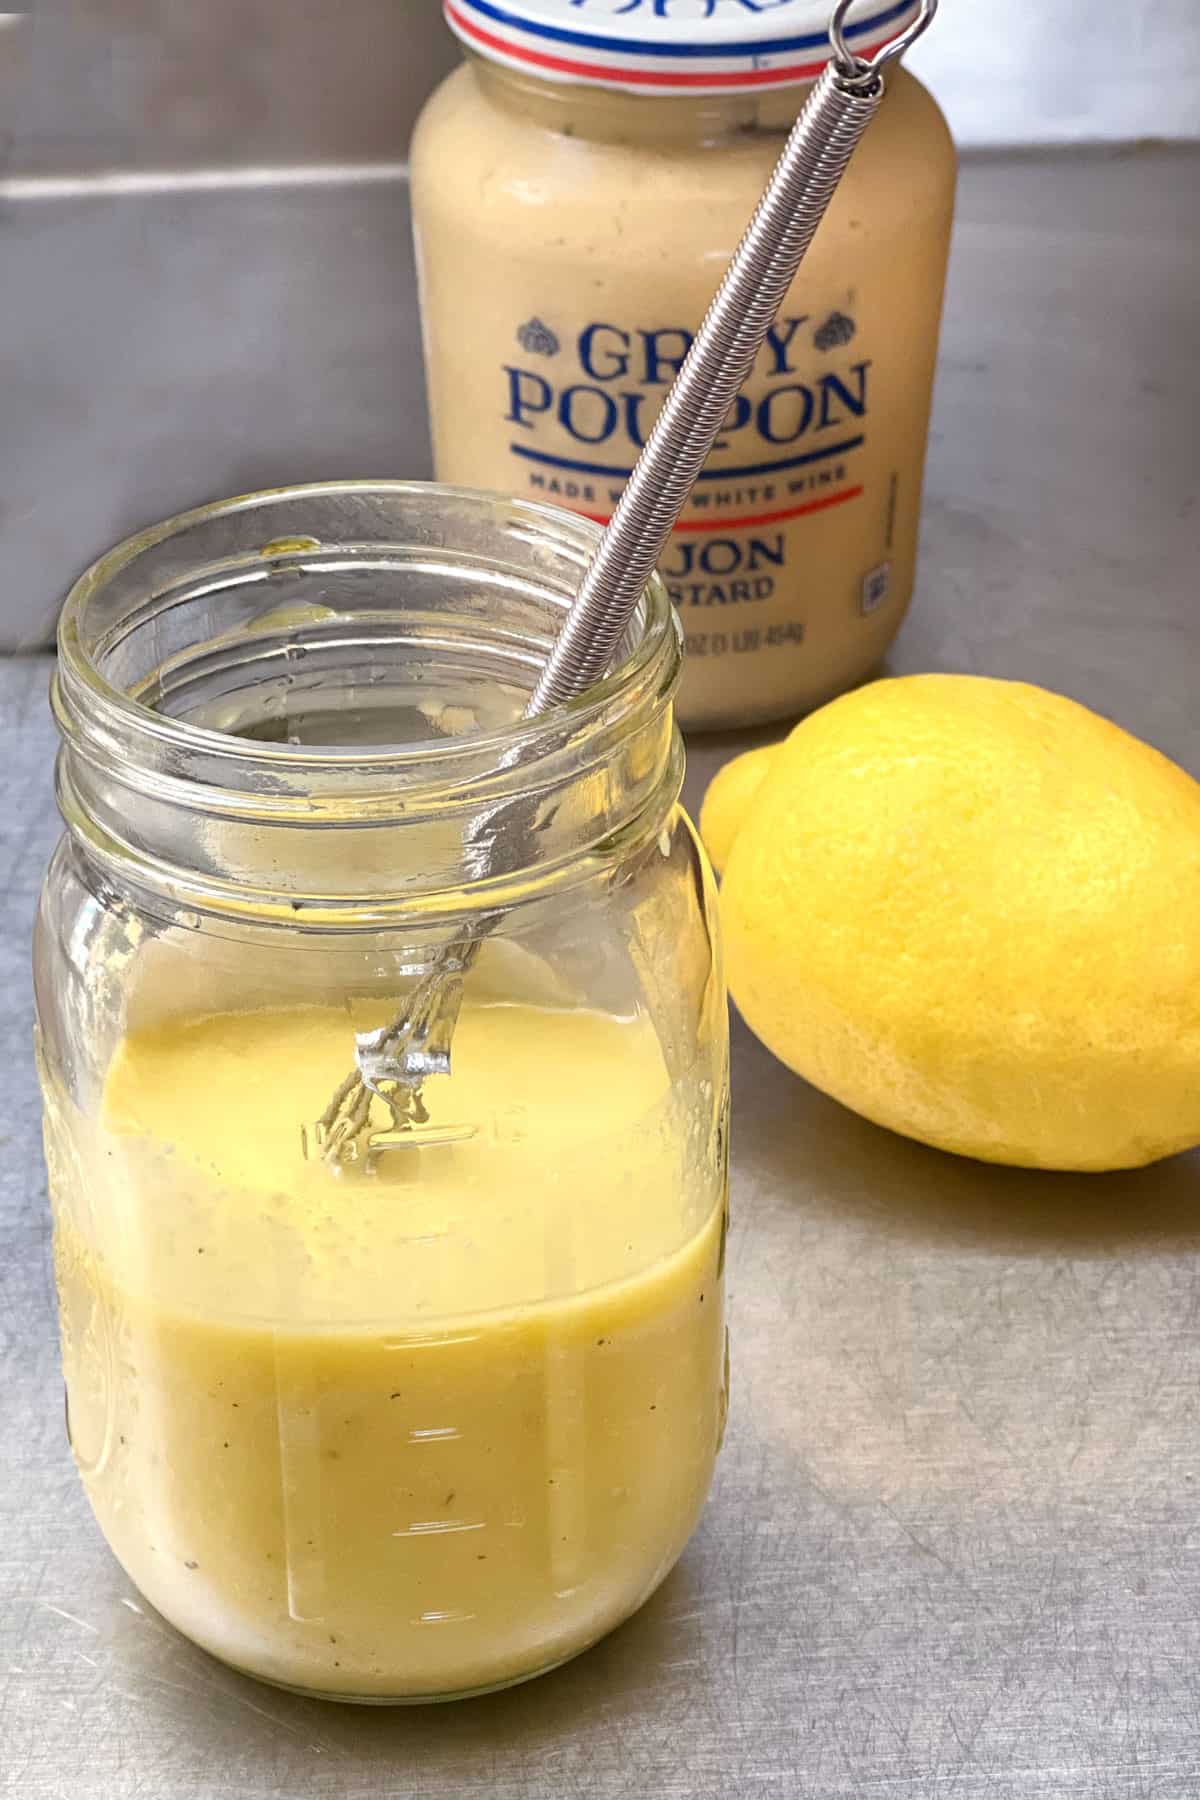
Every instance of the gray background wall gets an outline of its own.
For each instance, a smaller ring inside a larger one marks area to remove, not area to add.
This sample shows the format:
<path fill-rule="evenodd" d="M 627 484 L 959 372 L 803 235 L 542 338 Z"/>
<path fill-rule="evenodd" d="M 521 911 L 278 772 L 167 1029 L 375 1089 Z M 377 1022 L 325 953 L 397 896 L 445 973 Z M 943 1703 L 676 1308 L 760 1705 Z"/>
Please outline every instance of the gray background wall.
<path fill-rule="evenodd" d="M 456 58 L 436 0 L 44 0 L 35 13 L 0 15 L 0 649 L 47 642 L 63 589 L 87 561 L 123 533 L 188 504 L 263 483 L 340 475 L 427 472 L 403 166 L 412 122 L 427 91 Z M 942 16 L 912 62 L 938 93 L 966 150 L 1200 136 L 1200 0 L 943 0 Z"/>
<path fill-rule="evenodd" d="M 913 51 L 910 65 L 939 95 L 961 145 L 969 147 L 1124 142 L 1148 139 L 1193 139 L 1200 135 L 1200 0 L 944 0 L 935 26 Z"/>
<path fill-rule="evenodd" d="M 0 15 L 13 22 L 0 36 L 8 176 L 270 164 L 403 160 L 412 121 L 427 91 L 455 58 L 436 0 L 45 0 L 37 13 Z M 934 86 L 964 147 L 1200 136 L 1200 5 L 1197 0 L 944 0 L 936 26 L 912 54 L 911 67 Z"/>

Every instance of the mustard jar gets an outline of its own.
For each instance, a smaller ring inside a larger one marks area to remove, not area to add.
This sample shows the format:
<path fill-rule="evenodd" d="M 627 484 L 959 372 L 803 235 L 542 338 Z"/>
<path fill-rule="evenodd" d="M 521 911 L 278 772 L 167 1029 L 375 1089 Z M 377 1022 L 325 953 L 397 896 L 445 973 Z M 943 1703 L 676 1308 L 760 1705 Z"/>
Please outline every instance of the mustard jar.
<path fill-rule="evenodd" d="M 446 0 L 445 13 L 467 56 L 426 105 L 412 145 L 412 193 L 435 466 L 440 478 L 548 500 L 606 521 L 811 86 L 829 58 L 827 0 L 710 0 L 698 7 L 590 0 Z M 912 595 L 928 420 L 955 182 L 955 152 L 939 108 L 919 82 L 901 69 L 856 153 L 675 531 L 660 571 L 685 628 L 687 653 L 678 709 L 684 726 L 724 728 L 794 715 L 870 674 L 899 628 Z M 913 22 L 917 0 L 864 0 L 850 11 L 846 42 L 867 57 Z"/>

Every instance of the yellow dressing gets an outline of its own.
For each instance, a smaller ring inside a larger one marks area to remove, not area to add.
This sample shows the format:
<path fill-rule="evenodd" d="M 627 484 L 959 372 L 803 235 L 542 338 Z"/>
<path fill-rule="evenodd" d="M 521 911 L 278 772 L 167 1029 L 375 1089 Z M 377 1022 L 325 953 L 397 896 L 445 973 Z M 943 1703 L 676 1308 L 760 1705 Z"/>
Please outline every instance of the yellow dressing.
<path fill-rule="evenodd" d="M 345 1071 L 350 1034 L 346 1014 L 316 1007 L 192 1018 L 133 1034 L 117 1049 L 106 1084 L 98 1144 L 73 1182 L 58 1174 L 56 1250 L 73 1441 L 101 1527 L 130 1575 L 162 1613 L 211 1651 L 264 1677 L 303 1688 L 380 1698 L 468 1691 L 528 1675 L 581 1649 L 627 1615 L 668 1571 L 694 1526 L 709 1480 L 723 1413 L 722 1196 L 696 1127 L 704 1100 L 670 1077 L 647 1021 L 499 1003 L 465 1008 L 454 1041 L 454 1074 L 427 1086 L 432 1129 L 474 1132 L 454 1142 L 386 1152 L 374 1173 L 334 1174 L 303 1157 L 301 1136 Z"/>

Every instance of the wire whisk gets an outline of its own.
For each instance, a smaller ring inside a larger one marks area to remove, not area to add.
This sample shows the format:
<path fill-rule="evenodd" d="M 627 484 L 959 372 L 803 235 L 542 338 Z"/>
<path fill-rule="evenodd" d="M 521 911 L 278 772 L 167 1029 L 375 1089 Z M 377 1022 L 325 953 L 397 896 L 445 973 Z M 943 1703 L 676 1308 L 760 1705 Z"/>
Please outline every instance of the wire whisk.
<path fill-rule="evenodd" d="M 924 0 L 911 25 L 868 61 L 857 57 L 846 43 L 845 26 L 852 0 L 837 0 L 828 30 L 834 55 L 813 87 L 587 569 L 524 714 L 532 719 L 582 694 L 607 672 L 651 575 L 856 147 L 884 97 L 883 71 L 926 29 L 936 13 L 937 0 Z M 495 922 L 484 921 L 437 950 L 410 995 L 404 1013 L 378 1031 L 356 1034 L 356 1065 L 333 1095 L 305 1144 L 335 1166 L 389 1143 L 429 1141 L 422 1089 L 427 1077 L 449 1073 L 451 1042 L 462 1002 L 464 980 Z M 371 1111 L 376 1097 L 390 1110 L 390 1131 L 371 1132 Z"/>

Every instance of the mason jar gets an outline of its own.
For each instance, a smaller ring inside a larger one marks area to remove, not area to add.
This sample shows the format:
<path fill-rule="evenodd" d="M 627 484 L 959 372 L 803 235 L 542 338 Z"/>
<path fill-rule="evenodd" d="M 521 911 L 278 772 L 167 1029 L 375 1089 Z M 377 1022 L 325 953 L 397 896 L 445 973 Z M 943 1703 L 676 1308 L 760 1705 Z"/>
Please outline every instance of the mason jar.
<path fill-rule="evenodd" d="M 412 143 L 412 198 L 436 475 L 553 502 L 607 520 L 829 50 L 830 0 L 704 0 L 676 6 L 629 0 L 443 0 L 467 56 L 427 103 Z M 687 651 L 678 711 L 684 727 L 725 728 L 796 715 L 862 680 L 877 667 L 903 621 L 913 593 L 925 452 L 956 176 L 955 150 L 937 102 L 913 76 L 898 68 L 734 404 L 659 567 L 685 628 Z M 858 0 L 849 13 L 848 43 L 868 57 L 914 20 L 918 0 Z"/>
<path fill-rule="evenodd" d="M 186 1636 L 238 1669 L 310 1694 L 373 1701 L 450 1697 L 517 1681 L 573 1656 L 630 1614 L 668 1573 L 697 1522 L 723 1429 L 726 1355 L 721 1283 L 726 1203 L 727 1026 L 710 871 L 678 801 L 682 762 L 672 715 L 679 635 L 663 584 L 651 582 L 613 673 L 574 704 L 527 724 L 521 714 L 598 532 L 557 510 L 444 487 L 335 484 L 257 494 L 187 513 L 121 545 L 80 579 L 63 611 L 53 702 L 62 737 L 57 789 L 66 830 L 47 874 L 35 939 L 38 1033 L 70 1439 L 99 1527 L 139 1591 Z M 329 1125 L 360 1041 L 416 1005 L 417 988 L 474 940 L 444 1065 L 407 1090 L 376 1074 L 369 1117 L 334 1153 Z"/>

